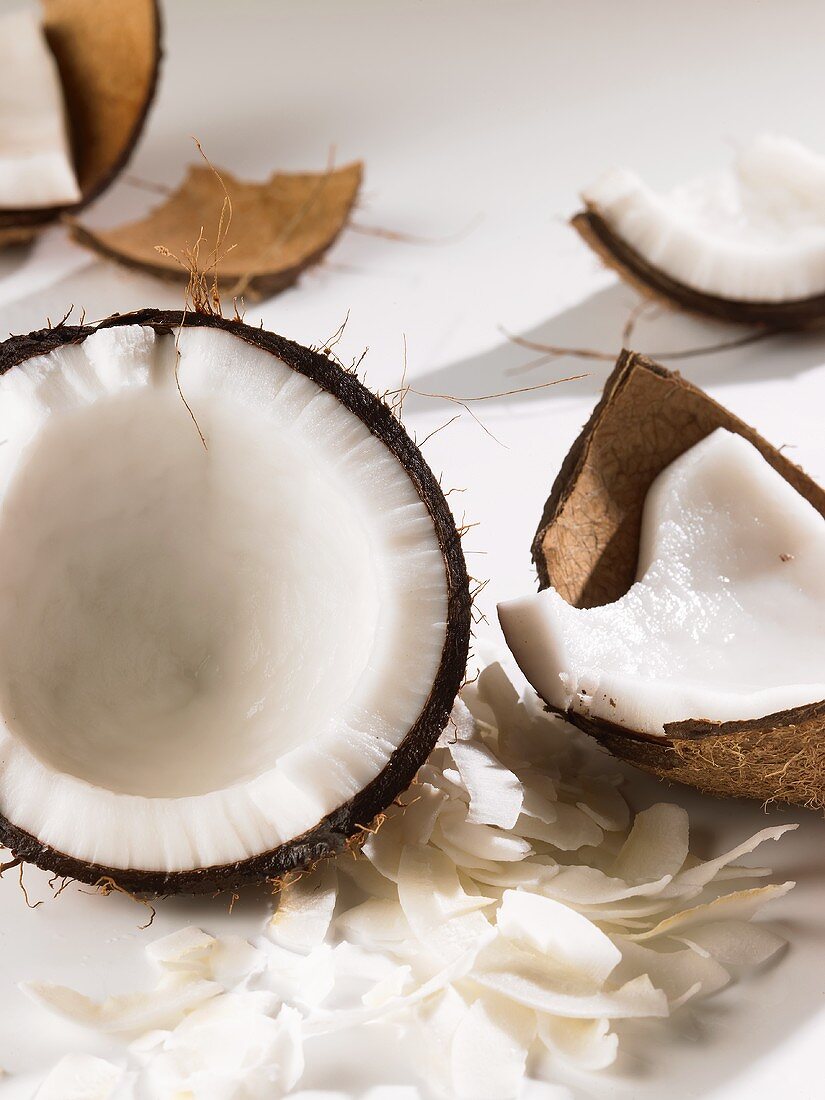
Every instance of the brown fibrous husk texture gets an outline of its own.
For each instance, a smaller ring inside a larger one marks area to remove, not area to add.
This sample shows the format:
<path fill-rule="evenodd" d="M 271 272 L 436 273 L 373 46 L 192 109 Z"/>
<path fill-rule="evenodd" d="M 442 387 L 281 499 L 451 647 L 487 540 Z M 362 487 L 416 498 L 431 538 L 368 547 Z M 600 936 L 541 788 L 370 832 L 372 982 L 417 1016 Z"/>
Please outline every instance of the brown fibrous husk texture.
<path fill-rule="evenodd" d="M 676 458 L 720 426 L 745 437 L 798 492 L 825 517 L 825 491 L 754 430 L 689 382 L 637 353 L 623 351 L 607 383 L 601 400 L 566 458 L 548 499 L 532 548 L 541 588 L 553 586 L 571 605 L 585 609 L 615 601 L 627 591 L 635 579 L 642 516 L 646 494 L 655 477 Z M 611 752 L 648 771 L 719 795 L 740 796 L 819 807 L 825 806 L 825 702 L 819 702 L 756 720 L 718 724 L 696 719 L 668 725 L 665 737 L 651 737 L 569 711 L 565 717 L 598 739 Z"/>

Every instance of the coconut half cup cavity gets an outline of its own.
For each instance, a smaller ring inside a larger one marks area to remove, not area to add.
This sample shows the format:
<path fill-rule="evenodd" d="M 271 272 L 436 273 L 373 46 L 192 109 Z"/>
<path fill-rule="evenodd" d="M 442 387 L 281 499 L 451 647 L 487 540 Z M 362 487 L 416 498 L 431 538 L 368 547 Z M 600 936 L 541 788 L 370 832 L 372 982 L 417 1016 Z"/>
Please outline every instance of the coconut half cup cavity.
<path fill-rule="evenodd" d="M 587 205 L 571 219 L 571 225 L 585 242 L 607 266 L 616 272 L 622 280 L 647 297 L 692 313 L 734 323 L 758 326 L 780 331 L 812 328 L 825 323 L 825 295 L 777 302 L 742 300 L 722 297 L 697 290 L 676 280 L 650 263 L 612 228 L 594 204 Z"/>
<path fill-rule="evenodd" d="M 459 534 L 436 477 L 391 410 L 332 359 L 240 321 L 146 309 L 92 326 L 60 326 L 0 343 L 0 383 L 29 435 L 3 477 L 6 518 L 20 505 L 37 542 L 50 544 L 39 585 L 18 588 L 24 610 L 14 645 L 2 646 L 16 670 L 3 677 L 4 750 L 0 755 L 0 840 L 16 858 L 87 883 L 112 882 L 126 890 L 154 894 L 214 892 L 281 877 L 346 848 L 411 782 L 444 728 L 467 667 L 471 601 Z M 39 635 L 37 600 L 44 597 L 47 618 L 56 612 L 48 591 L 56 570 L 69 607 Z M 307 717 L 328 683 L 337 709 L 314 728 Z M 133 741 L 133 704 L 142 706 L 147 695 L 158 703 Z M 25 570 L 33 554 L 5 542 L 8 565 Z M 157 670 L 155 653 L 168 647 L 157 623 L 168 623 L 170 659 Z M 72 833 L 87 818 L 99 821 L 99 838 Z M 35 531 L 41 512 L 66 530 Z M 14 665 L 25 634 L 33 642 L 28 661 Z M 117 859 L 94 858 L 94 848 L 120 853 Z M 272 749 L 292 721 L 292 741 Z M 110 644 L 94 640 L 118 622 Z M 295 700 L 287 698 L 292 681 L 304 686 Z M 75 493 L 62 521 L 60 498 Z M 310 533 L 300 544 L 288 541 L 295 530 Z M 236 699 L 233 713 L 223 718 L 226 697 Z M 194 751 L 175 753 L 187 736 Z M 41 453 L 48 443 L 52 457 L 44 468 Z M 201 613 L 216 593 L 212 615 Z M 123 580 L 123 600 L 111 592 Z"/>
<path fill-rule="evenodd" d="M 74 164 L 81 195 L 80 203 L 65 207 L 0 209 L 0 246 L 27 242 L 67 212 L 80 210 L 104 191 L 125 166 L 139 138 L 155 93 L 161 56 L 161 22 L 157 0 L 108 0 L 102 4 L 94 0 L 42 0 L 43 24 L 47 40 L 57 62 L 66 107 Z"/>
<path fill-rule="evenodd" d="M 686 380 L 635 352 L 623 351 L 606 385 L 603 396 L 566 458 L 549 496 L 532 548 L 541 590 L 553 586 L 563 599 L 578 609 L 609 604 L 624 595 L 636 579 L 641 523 L 646 496 L 654 479 L 679 456 L 720 427 L 744 437 L 803 498 L 825 517 L 825 491 L 755 431 Z M 563 716 L 599 741 L 615 755 L 647 771 L 720 796 L 742 796 L 818 807 L 825 805 L 825 700 L 753 720 L 712 723 L 698 718 L 665 725 L 665 737 L 643 734 L 570 710 Z"/>

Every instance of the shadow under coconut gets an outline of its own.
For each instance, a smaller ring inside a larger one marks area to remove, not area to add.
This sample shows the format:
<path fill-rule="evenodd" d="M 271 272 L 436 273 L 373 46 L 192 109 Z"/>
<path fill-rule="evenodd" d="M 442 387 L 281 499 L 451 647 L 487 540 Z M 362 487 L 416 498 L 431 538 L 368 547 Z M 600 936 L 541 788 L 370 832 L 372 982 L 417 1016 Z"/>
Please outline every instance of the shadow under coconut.
<path fill-rule="evenodd" d="M 591 399 L 595 403 L 622 347 L 625 328 L 640 300 L 626 287 L 618 283 L 596 293 L 528 331 L 509 334 L 532 345 L 599 353 L 597 358 L 572 354 L 549 355 L 519 344 L 505 334 L 500 344 L 484 353 L 459 360 L 416 376 L 404 406 L 405 412 L 432 411 L 434 403 L 429 394 L 476 399 L 483 397 L 485 406 L 502 402 L 525 404 L 540 402 L 550 395 L 555 399 Z M 794 334 L 772 334 L 743 346 L 712 350 L 750 335 L 746 328 L 705 320 L 686 313 L 650 306 L 639 313 L 628 343 L 632 348 L 658 360 L 702 387 L 718 387 L 735 383 L 768 381 L 799 374 L 825 363 L 825 330 Z M 544 383 L 583 374 L 587 376 L 547 388 Z M 698 352 L 685 359 L 676 354 L 687 351 Z"/>

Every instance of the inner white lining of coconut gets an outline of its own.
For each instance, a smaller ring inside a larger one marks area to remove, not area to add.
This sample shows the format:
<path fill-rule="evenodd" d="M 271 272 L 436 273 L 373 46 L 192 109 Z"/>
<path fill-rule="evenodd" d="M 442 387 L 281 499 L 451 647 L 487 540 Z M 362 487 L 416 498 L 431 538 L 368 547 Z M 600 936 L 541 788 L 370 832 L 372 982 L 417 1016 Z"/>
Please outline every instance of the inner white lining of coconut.
<path fill-rule="evenodd" d="M 28 361 L 0 378 L 0 601 L 0 813 L 45 843 L 78 858 L 115 866 L 170 871 L 235 861 L 272 848 L 307 830 L 378 775 L 417 718 L 431 690 L 446 635 L 446 572 L 431 519 L 403 466 L 340 401 L 266 352 L 213 328 L 181 332 L 178 380 L 208 444 L 206 451 L 175 385 L 175 338 L 132 326 L 100 331 L 80 343 Z"/>
<path fill-rule="evenodd" d="M 654 481 L 645 501 L 636 584 L 613 604 L 589 609 L 574 609 L 553 589 L 499 606 L 499 616 L 510 647 L 529 681 L 551 706 L 606 719 L 634 731 L 662 735 L 665 723 L 689 719 L 720 721 L 753 719 L 825 698 L 825 519 L 740 436 L 718 429 L 673 462 Z"/>
<path fill-rule="evenodd" d="M 81 197 L 71 157 L 61 82 L 55 60 L 49 49 L 35 11 L 26 8 L 5 14 L 0 20 L 0 209 L 36 208 L 77 202 Z"/>
<path fill-rule="evenodd" d="M 777 302 L 805 298 L 825 292 L 825 159 L 789 138 L 765 135 L 740 148 L 730 169 L 692 181 L 664 195 L 656 193 L 633 172 L 622 167 L 609 171 L 583 193 L 584 202 L 597 210 L 614 232 L 654 267 L 692 289 L 729 299 Z"/>

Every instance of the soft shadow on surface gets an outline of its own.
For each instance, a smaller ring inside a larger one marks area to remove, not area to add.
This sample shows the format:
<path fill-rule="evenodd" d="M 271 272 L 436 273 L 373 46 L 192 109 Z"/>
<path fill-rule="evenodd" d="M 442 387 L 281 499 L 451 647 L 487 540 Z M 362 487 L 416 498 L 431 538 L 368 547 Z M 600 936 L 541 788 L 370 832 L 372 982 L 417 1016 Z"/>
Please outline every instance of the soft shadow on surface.
<path fill-rule="evenodd" d="M 124 313 L 150 305 L 157 308 L 182 309 L 184 302 L 185 286 L 126 270 L 106 261 L 95 261 L 51 285 L 0 306 L 0 338 L 9 333 L 24 333 L 44 328 L 50 320 L 54 325 L 71 310 L 69 324 L 79 324 L 82 313 L 89 323 L 103 319 L 116 312 Z"/>
<path fill-rule="evenodd" d="M 551 393 L 560 398 L 597 398 L 622 346 L 622 333 L 638 301 L 623 284 L 613 284 L 528 331 L 514 334 L 534 344 L 597 351 L 610 357 L 602 360 L 569 355 L 547 356 L 514 343 L 503 331 L 501 344 L 480 355 L 465 358 L 417 376 L 413 385 L 419 393 L 411 392 L 404 403 L 406 412 L 432 410 L 432 400 L 419 394 L 444 394 L 461 398 L 500 395 L 484 404 L 541 402 Z M 686 359 L 668 358 L 667 353 L 713 346 L 740 338 L 750 330 L 738 326 L 722 325 L 686 314 L 653 307 L 642 314 L 634 326 L 628 346 L 660 360 L 663 365 L 676 370 L 701 387 L 774 380 L 804 372 L 825 362 L 825 331 L 772 336 L 752 344 L 722 351 L 711 351 Z M 526 388 L 584 373 L 586 378 L 565 382 L 555 390 Z"/>

